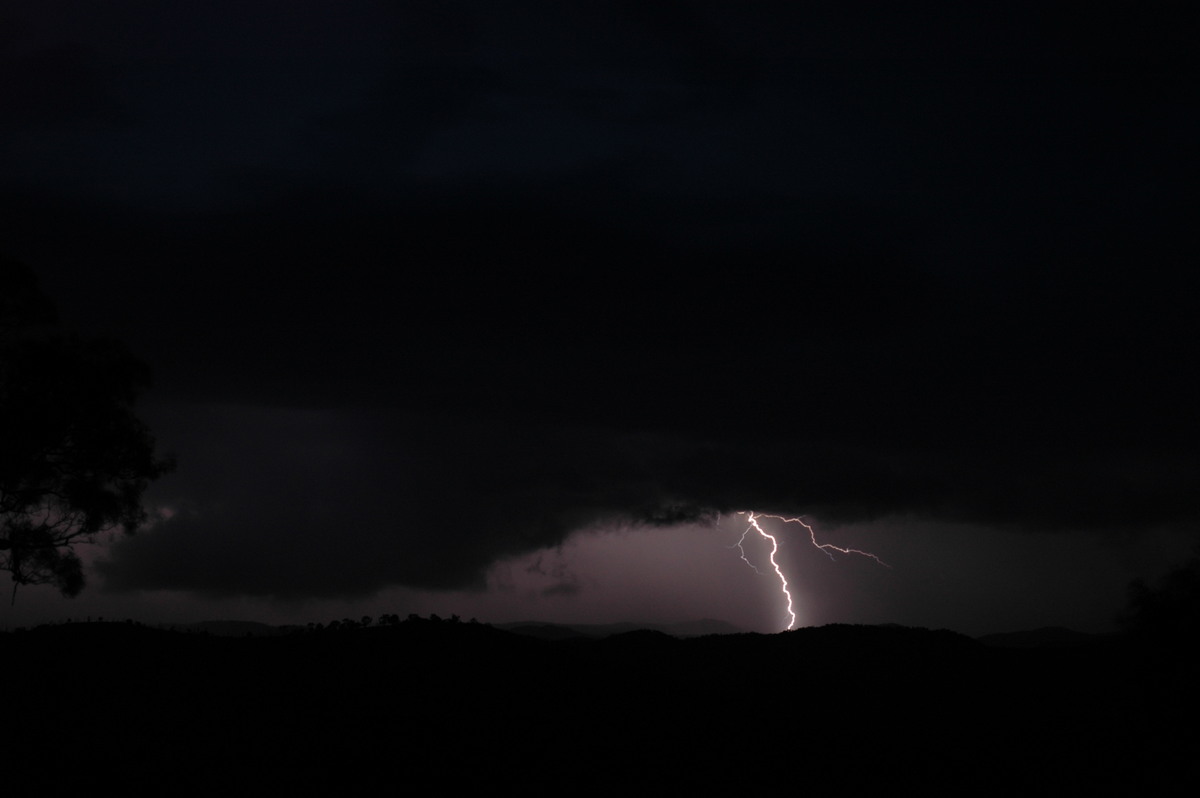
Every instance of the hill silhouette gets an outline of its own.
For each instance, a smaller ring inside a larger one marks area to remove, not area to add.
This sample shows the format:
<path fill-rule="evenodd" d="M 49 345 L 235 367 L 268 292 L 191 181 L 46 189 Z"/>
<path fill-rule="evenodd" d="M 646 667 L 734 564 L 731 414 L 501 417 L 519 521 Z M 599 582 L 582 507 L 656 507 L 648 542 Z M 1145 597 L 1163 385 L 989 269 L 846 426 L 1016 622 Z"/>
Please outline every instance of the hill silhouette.
<path fill-rule="evenodd" d="M 1177 722 L 1194 716 L 1195 694 L 1164 656 L 1120 640 L 1083 648 L 997 649 L 953 632 L 901 627 L 829 626 L 769 635 L 746 633 L 680 639 L 649 629 L 600 638 L 541 639 L 479 624 L 412 618 L 392 625 L 300 632 L 274 637 L 230 637 L 159 630 L 133 624 L 77 623 L 0 635 L 0 673 L 12 689 L 0 743 L 24 775 L 69 780 L 121 779 L 123 784 L 202 792 L 233 784 L 238 791 L 325 786 L 351 789 L 384 778 L 400 788 L 426 783 L 482 788 L 515 777 L 559 784 L 685 789 L 738 781 L 744 788 L 799 787 L 840 792 L 911 784 L 964 792 L 985 783 L 1044 790 L 1097 786 L 1137 788 L 1189 765 L 1196 732 Z M 66 754 L 74 765 L 68 772 L 54 769 Z"/>

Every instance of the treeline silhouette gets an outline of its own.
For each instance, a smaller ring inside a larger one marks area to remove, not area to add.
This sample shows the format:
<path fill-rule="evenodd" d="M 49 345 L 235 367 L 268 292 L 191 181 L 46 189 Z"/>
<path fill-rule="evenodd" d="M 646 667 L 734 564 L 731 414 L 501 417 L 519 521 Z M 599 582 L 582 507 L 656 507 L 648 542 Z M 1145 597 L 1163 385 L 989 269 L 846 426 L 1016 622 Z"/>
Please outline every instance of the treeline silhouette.
<path fill-rule="evenodd" d="M 1001 785 L 1058 792 L 1102 787 L 1145 791 L 1189 767 L 1194 757 L 1196 696 L 1191 673 L 1162 650 L 1123 636 L 1088 645 L 1047 649 L 994 649 L 953 632 L 897 627 L 827 626 L 771 635 L 739 634 L 680 639 L 650 631 L 552 641 L 516 634 L 485 624 L 413 616 L 300 628 L 276 637 L 226 637 L 175 632 L 129 623 L 71 623 L 0 635 L 0 676 L 8 687 L 0 744 L 20 777 L 141 785 L 180 794 L 236 786 L 247 791 L 321 785 L 353 788 L 382 778 L 395 788 L 491 787 L 503 781 L 566 788 L 702 789 L 736 782 L 746 789 L 784 787 L 835 792 L 905 786 L 972 792 Z"/>

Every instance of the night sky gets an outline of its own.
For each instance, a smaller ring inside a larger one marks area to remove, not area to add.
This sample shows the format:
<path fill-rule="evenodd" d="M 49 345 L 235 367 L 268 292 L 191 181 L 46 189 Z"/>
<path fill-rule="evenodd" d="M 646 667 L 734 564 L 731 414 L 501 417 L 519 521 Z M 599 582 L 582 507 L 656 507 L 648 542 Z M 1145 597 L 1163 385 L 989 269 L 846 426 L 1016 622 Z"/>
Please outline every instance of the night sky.
<path fill-rule="evenodd" d="M 888 564 L 816 551 L 801 530 L 772 521 L 801 624 L 895 622 L 981 634 L 1050 625 L 1108 631 L 1132 577 L 1154 578 L 1196 551 L 1198 515 L 1196 148 L 1200 133 L 1195 27 L 1182 15 L 1042 3 L 448 2 L 24 2 L 0 9 L 0 249 L 30 267 L 70 328 L 124 340 L 156 374 L 140 411 L 179 466 L 147 495 L 154 522 L 131 539 L 113 535 L 87 551 L 89 587 L 74 601 L 34 587 L 0 610 L 0 627 L 91 616 L 173 622 L 224 618 L 297 623 L 393 612 L 508 620 L 675 622 L 714 617 L 757 632 L 785 626 L 777 580 L 746 567 L 736 548 L 747 510 L 805 516 L 822 542 L 872 551 Z M 747 539 L 747 557 L 765 569 L 762 540 Z"/>

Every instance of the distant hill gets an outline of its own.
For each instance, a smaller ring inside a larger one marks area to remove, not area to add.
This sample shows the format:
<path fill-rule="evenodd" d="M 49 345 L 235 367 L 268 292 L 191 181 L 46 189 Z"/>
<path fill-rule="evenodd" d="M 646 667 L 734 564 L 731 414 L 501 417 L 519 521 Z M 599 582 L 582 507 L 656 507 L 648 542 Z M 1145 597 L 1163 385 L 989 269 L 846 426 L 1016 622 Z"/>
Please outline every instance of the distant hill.
<path fill-rule="evenodd" d="M 0 675 L 10 686 L 0 731 L 0 748 L 34 784 L 10 792 L 33 795 L 51 777 L 93 783 L 97 774 L 140 780 L 145 792 L 183 783 L 187 794 L 213 794 L 233 784 L 252 792 L 308 792 L 385 783 L 414 788 L 446 778 L 482 791 L 524 766 L 549 783 L 598 785 L 603 791 L 626 792 L 632 778 L 655 791 L 706 792 L 715 784 L 737 783 L 768 795 L 801 787 L 823 793 L 873 794 L 914 783 L 944 795 L 984 791 L 1013 794 L 1146 793 L 1146 773 L 1174 782 L 1192 772 L 1198 734 L 1189 720 L 1198 710 L 1191 669 L 1139 648 L 1137 638 L 1115 638 L 1109 646 L 993 647 L 952 631 L 896 626 L 831 625 L 770 634 L 708 634 L 689 638 L 623 625 L 591 627 L 592 638 L 564 625 L 524 624 L 507 631 L 485 624 L 414 618 L 400 622 L 271 633 L 266 625 L 223 622 L 168 631 L 128 623 L 66 624 L 0 634 Z M 1089 639 L 1060 630 L 1035 630 L 1030 639 Z M 774 768 L 768 754 L 791 757 Z"/>
<path fill-rule="evenodd" d="M 987 646 L 1006 648 L 1026 648 L 1067 647 L 1092 644 L 1109 639 L 1111 635 L 1100 635 L 1084 633 L 1061 627 L 1043 627 L 1038 629 L 985 635 L 976 639 Z"/>
<path fill-rule="evenodd" d="M 498 628 L 520 634 L 548 640 L 556 640 L 578 638 L 603 638 L 635 631 L 647 630 L 661 632 L 678 638 L 695 637 L 714 634 L 740 634 L 746 631 L 726 622 L 712 619 L 703 619 L 695 621 L 666 624 L 641 624 L 626 622 L 607 624 L 557 624 L 538 622 L 518 622 L 494 625 Z"/>
<path fill-rule="evenodd" d="M 252 621 L 221 620 L 217 621 L 205 621 L 186 624 L 172 624 L 161 627 L 184 632 L 201 633 L 227 637 L 266 636 L 275 636 L 285 634 L 286 630 L 279 627 Z"/>
<path fill-rule="evenodd" d="M 581 631 L 575 627 L 558 624 L 534 622 L 514 622 L 516 623 L 497 624 L 496 628 L 519 635 L 551 641 L 578 639 L 587 639 L 595 636 Z"/>

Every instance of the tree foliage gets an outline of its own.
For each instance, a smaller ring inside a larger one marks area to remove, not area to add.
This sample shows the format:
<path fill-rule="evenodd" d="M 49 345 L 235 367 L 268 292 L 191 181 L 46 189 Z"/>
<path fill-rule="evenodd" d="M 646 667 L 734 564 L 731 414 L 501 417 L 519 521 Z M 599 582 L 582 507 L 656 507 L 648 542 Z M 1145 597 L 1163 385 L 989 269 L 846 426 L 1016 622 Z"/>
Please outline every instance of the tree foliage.
<path fill-rule="evenodd" d="M 141 498 L 149 483 L 171 469 L 171 460 L 156 456 L 154 436 L 133 411 L 137 397 L 149 386 L 149 369 L 117 341 L 84 338 L 61 331 L 52 305 L 40 291 L 32 274 L 19 264 L 0 259 L 0 570 L 9 571 L 16 587 L 23 584 L 51 584 L 70 597 L 83 588 L 82 564 L 74 546 L 92 540 L 100 532 L 120 526 L 130 533 L 147 519 Z"/>
<path fill-rule="evenodd" d="M 1200 633 L 1200 553 L 1167 573 L 1153 585 L 1142 579 L 1135 579 L 1128 585 L 1128 605 L 1120 620 L 1127 631 L 1168 641 L 1193 641 Z"/>

